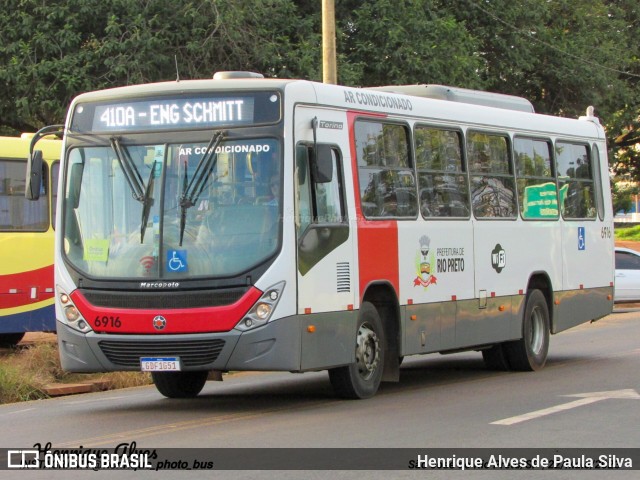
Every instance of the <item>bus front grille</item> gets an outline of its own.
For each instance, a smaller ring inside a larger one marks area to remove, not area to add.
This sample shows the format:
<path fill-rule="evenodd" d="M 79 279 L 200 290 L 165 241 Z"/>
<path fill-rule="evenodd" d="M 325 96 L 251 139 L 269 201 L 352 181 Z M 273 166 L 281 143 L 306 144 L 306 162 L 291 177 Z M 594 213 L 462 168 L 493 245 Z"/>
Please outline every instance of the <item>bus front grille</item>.
<path fill-rule="evenodd" d="M 195 367 L 207 365 L 213 362 L 217 359 L 225 344 L 225 340 L 218 339 L 210 340 L 197 340 L 161 342 L 157 341 L 144 342 L 136 341 L 111 341 L 105 340 L 98 342 L 100 349 L 110 362 L 116 365 L 127 367 L 140 367 L 140 357 L 180 357 L 181 364 L 186 367 Z"/>
<path fill-rule="evenodd" d="M 247 292 L 248 288 L 236 288 L 216 290 L 188 291 L 155 291 L 133 292 L 79 289 L 86 300 L 94 306 L 110 308 L 145 309 L 178 309 L 204 307 L 213 307 L 229 305 L 235 303 Z"/>

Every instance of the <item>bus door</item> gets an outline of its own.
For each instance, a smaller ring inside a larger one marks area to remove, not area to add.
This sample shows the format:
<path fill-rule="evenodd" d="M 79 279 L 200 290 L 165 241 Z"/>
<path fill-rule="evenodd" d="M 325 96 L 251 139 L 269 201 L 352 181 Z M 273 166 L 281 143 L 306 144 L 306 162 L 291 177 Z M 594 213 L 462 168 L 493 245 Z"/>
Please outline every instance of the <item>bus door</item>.
<path fill-rule="evenodd" d="M 346 120 L 343 112 L 298 106 L 295 113 L 295 157 L 294 164 L 295 220 L 297 247 L 297 276 L 298 314 L 303 315 L 302 336 L 302 369 L 346 364 L 353 361 L 353 335 L 356 317 L 353 311 L 355 292 L 355 270 L 352 240 L 347 213 L 344 168 L 349 160 Z M 337 129 L 340 124 L 344 129 Z"/>

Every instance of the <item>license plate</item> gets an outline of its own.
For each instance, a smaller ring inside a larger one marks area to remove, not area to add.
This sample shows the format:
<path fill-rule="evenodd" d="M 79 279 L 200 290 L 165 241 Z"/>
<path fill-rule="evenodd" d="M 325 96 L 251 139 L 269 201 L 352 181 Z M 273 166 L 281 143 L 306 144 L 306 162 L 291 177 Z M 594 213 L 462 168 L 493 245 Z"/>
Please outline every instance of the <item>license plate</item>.
<path fill-rule="evenodd" d="M 180 361 L 179 357 L 140 357 L 142 371 L 180 371 Z"/>

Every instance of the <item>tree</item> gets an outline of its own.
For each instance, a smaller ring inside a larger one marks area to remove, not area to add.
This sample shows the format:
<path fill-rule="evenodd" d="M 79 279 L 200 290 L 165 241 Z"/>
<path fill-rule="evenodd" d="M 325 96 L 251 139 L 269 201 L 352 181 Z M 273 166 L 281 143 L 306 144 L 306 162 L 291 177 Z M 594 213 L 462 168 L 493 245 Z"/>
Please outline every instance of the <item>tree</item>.
<path fill-rule="evenodd" d="M 638 186 L 633 182 L 626 181 L 620 178 L 613 178 L 611 182 L 611 188 L 614 213 L 619 212 L 627 213 L 632 210 L 635 197 L 638 195 L 639 191 Z"/>
<path fill-rule="evenodd" d="M 615 0 L 610 3 L 618 7 L 619 14 L 622 18 L 626 27 L 621 33 L 633 40 L 625 45 L 627 90 L 635 94 L 631 98 L 624 96 L 627 100 L 607 121 L 609 146 L 612 150 L 610 157 L 613 171 L 619 176 L 636 182 L 640 181 L 640 88 L 640 45 L 637 41 L 640 30 L 640 5 L 634 0 Z"/>
<path fill-rule="evenodd" d="M 437 83 L 513 94 L 529 98 L 539 112 L 575 117 L 583 114 L 587 105 L 594 105 L 612 137 L 628 140 L 640 113 L 638 28 L 640 16 L 637 0 L 556 0 L 552 2 L 495 0 L 342 0 L 336 3 L 339 84 L 358 86 L 424 83 Z M 321 80 L 320 0 L 6 0 L 0 15 L 0 125 L 15 132 L 33 130 L 46 124 L 61 123 L 71 98 L 84 91 L 138 83 L 177 79 L 208 78 L 217 70 L 254 70 L 272 77 L 291 77 Z M 622 166 L 625 155 L 615 159 Z M 635 151 L 626 147 L 627 157 Z M 635 77 L 620 72 L 635 72 Z"/>
<path fill-rule="evenodd" d="M 339 20 L 339 58 L 338 75 L 341 83 L 366 86 L 425 83 L 463 84 L 470 87 L 482 87 L 482 82 L 476 73 L 483 63 L 477 54 L 477 40 L 438 0 L 387 0 L 359 1 L 349 0 L 338 3 L 336 16 Z"/>
<path fill-rule="evenodd" d="M 636 39 L 620 33 L 625 31 L 626 23 L 618 6 L 599 0 L 560 0 L 549 2 L 530 0 L 515 2 L 508 0 L 459 0 L 452 3 L 459 19 L 463 20 L 480 40 L 480 53 L 485 62 L 485 70 L 481 72 L 489 90 L 524 96 L 533 102 L 537 112 L 574 117 L 584 114 L 587 106 L 594 105 L 601 116 L 605 117 L 622 106 L 631 96 L 629 87 L 620 75 L 627 62 L 627 47 Z"/>
<path fill-rule="evenodd" d="M 84 91 L 138 83 L 176 79 L 176 63 L 181 78 L 208 78 L 217 70 L 257 70 L 272 76 L 288 76 L 314 70 L 316 48 L 321 36 L 313 28 L 313 19 L 298 17 L 294 2 L 289 0 L 210 0 L 206 1 L 176 0 L 8 0 L 0 13 L 0 83 L 4 92 L 0 104 L 0 118 L 3 125 L 17 131 L 32 131 L 44 125 L 62 122 L 68 105 L 73 97 Z"/>

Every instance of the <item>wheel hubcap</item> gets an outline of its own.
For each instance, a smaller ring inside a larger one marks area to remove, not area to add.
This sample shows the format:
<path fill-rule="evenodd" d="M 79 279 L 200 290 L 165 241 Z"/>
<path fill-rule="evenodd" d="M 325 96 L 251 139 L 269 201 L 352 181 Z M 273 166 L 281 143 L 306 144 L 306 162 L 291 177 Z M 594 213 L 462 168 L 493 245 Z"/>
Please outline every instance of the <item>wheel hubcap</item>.
<path fill-rule="evenodd" d="M 543 347 L 544 343 L 544 331 L 545 325 L 543 313 L 539 307 L 533 309 L 531 316 L 531 320 L 530 343 L 531 351 L 536 355 L 540 353 Z"/>
<path fill-rule="evenodd" d="M 374 373 L 378 365 L 379 359 L 379 340 L 375 332 L 371 328 L 367 323 L 361 325 L 358 331 L 356 346 L 356 362 L 360 376 L 367 381 Z"/>

